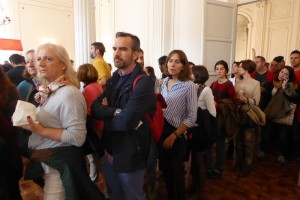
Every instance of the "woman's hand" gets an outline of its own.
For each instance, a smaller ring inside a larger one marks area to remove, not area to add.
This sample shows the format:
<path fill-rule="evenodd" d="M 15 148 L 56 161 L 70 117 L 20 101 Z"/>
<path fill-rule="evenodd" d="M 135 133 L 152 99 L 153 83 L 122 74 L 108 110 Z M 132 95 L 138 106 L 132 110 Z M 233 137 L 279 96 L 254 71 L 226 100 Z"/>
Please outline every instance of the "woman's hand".
<path fill-rule="evenodd" d="M 108 106 L 107 98 L 106 97 L 102 99 L 102 106 Z"/>
<path fill-rule="evenodd" d="M 286 77 L 286 78 L 282 80 L 282 88 L 283 90 L 286 89 L 288 81 L 288 77 Z"/>
<path fill-rule="evenodd" d="M 163 147 L 167 149 L 171 149 L 173 145 L 176 138 L 176 135 L 172 133 L 172 134 L 168 136 L 165 140 L 163 144 Z"/>
<path fill-rule="evenodd" d="M 238 95 L 238 99 L 243 103 L 245 103 L 247 98 L 243 95 Z"/>
<path fill-rule="evenodd" d="M 27 116 L 27 120 L 29 124 L 27 125 L 20 126 L 22 127 L 22 128 L 35 133 L 40 134 L 44 128 L 41 124 L 37 123 L 34 122 L 30 116 Z"/>

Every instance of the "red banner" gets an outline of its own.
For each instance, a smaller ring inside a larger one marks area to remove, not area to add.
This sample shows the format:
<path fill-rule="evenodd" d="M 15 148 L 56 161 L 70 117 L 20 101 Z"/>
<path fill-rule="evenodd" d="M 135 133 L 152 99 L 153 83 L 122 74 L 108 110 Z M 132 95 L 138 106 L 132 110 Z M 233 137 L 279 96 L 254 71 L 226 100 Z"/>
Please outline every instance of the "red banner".
<path fill-rule="evenodd" d="M 6 39 L 0 38 L 0 50 L 12 50 L 23 51 L 23 46 L 22 48 L 21 40 L 10 39 Z"/>

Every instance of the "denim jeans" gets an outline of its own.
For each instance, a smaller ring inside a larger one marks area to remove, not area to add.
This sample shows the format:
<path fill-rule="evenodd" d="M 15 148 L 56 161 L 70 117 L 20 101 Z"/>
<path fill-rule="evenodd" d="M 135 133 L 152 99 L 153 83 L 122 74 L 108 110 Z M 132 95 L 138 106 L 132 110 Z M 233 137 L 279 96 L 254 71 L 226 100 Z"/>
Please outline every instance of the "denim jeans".
<path fill-rule="evenodd" d="M 119 173 L 115 171 L 112 164 L 108 162 L 108 161 L 105 155 L 102 160 L 103 160 L 103 169 L 106 183 L 110 197 L 111 200 L 146 200 L 146 196 L 143 189 L 144 177 L 144 175 L 145 169 L 143 169 L 136 171 L 128 173 Z"/>

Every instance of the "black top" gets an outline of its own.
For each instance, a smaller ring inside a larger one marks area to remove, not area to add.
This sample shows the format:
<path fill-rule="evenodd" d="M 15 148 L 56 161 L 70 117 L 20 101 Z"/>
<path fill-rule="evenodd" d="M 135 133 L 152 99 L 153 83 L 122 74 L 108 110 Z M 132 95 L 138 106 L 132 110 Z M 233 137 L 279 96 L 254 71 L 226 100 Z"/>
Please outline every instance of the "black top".
<path fill-rule="evenodd" d="M 18 84 L 24 80 L 26 79 L 22 76 L 23 71 L 26 69 L 25 66 L 18 66 L 13 69 L 7 72 L 8 77 L 9 77 L 13 84 L 16 84 L 14 85 L 18 86 Z"/>

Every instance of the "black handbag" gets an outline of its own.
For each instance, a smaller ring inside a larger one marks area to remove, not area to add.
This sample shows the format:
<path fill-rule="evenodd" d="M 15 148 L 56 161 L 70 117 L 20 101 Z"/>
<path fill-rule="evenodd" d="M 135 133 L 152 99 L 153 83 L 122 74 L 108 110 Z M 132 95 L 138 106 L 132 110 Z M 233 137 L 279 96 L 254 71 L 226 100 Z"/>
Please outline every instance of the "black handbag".
<path fill-rule="evenodd" d="M 217 138 L 217 128 L 216 118 L 210 114 L 208 110 L 204 108 L 204 110 L 199 107 L 198 106 L 197 113 L 197 118 L 196 122 L 198 126 L 191 128 L 190 128 L 188 132 L 192 134 L 191 141 L 191 146 L 193 150 L 200 152 L 205 150 L 209 148 L 216 142 Z M 203 90 L 206 86 L 201 84 L 198 88 L 197 93 L 198 98 Z"/>
<path fill-rule="evenodd" d="M 205 150 L 209 148 L 216 142 L 217 136 L 217 129 L 216 118 L 211 115 L 207 109 L 203 110 L 199 107 L 198 106 L 197 115 L 197 119 L 196 123 L 199 125 L 196 127 L 191 128 L 189 131 L 192 135 L 191 144 L 192 142 L 192 149 L 193 149 L 200 152 Z"/>

